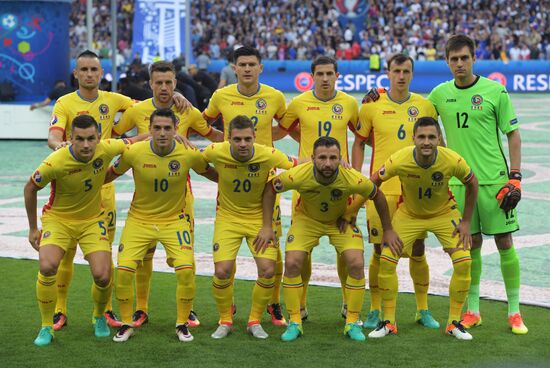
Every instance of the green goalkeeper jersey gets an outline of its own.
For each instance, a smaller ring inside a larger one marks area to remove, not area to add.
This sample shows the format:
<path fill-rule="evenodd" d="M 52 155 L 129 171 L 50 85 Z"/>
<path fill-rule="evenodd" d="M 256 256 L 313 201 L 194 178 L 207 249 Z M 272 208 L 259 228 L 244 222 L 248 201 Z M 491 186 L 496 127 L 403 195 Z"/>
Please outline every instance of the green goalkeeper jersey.
<path fill-rule="evenodd" d="M 462 88 L 456 86 L 454 80 L 444 82 L 433 89 L 428 98 L 434 105 L 441 118 L 445 130 L 447 145 L 466 159 L 481 185 L 505 183 L 508 179 L 508 167 L 501 140 L 501 133 L 506 134 L 520 127 L 509 96 L 504 86 L 494 81 L 478 76 L 473 85 Z M 450 184 L 461 184 L 454 177 Z"/>

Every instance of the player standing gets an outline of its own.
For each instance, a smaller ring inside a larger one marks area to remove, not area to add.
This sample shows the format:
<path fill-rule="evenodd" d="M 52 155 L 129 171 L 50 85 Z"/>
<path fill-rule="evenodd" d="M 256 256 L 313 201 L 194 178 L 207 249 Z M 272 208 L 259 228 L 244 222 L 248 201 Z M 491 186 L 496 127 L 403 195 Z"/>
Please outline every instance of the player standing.
<path fill-rule="evenodd" d="M 384 319 L 375 330 L 368 334 L 369 338 L 380 338 L 390 334 L 397 334 L 397 325 L 395 321 L 398 283 L 396 269 L 401 254 L 410 255 L 413 243 L 428 231 L 434 233 L 453 262 L 453 272 L 449 288 L 450 305 L 446 332 L 460 340 L 472 340 L 471 336 L 460 323 L 460 315 L 470 283 L 470 269 L 471 261 L 469 249 L 471 244 L 470 225 L 477 195 L 477 180 L 470 168 L 462 157 L 451 150 L 443 147 L 437 147 L 440 142 L 441 130 L 436 120 L 430 117 L 422 117 L 415 123 L 413 132 L 414 146 L 404 148 L 393 154 L 379 170 L 372 175 L 372 181 L 377 185 L 396 176 L 401 180 L 403 202 L 393 216 L 392 225 L 403 241 L 403 247 L 383 247 L 380 261 L 379 284 L 383 301 Z M 451 177 L 457 177 L 465 186 L 464 211 L 462 216 L 450 192 L 448 184 Z M 459 240 L 454 239 L 458 233 Z"/>
<path fill-rule="evenodd" d="M 193 106 L 180 113 L 174 105 L 174 97 L 176 85 L 176 73 L 172 63 L 164 61 L 159 61 L 152 64 L 149 69 L 150 79 L 150 86 L 153 92 L 153 97 L 136 104 L 127 110 L 122 116 L 119 123 L 112 129 L 117 135 L 121 135 L 136 127 L 138 135 L 150 133 L 150 117 L 156 109 L 167 108 L 173 111 L 177 120 L 177 134 L 183 137 L 187 137 L 194 132 L 214 142 L 223 140 L 223 133 L 209 126 L 204 119 L 200 111 Z M 139 327 L 143 324 L 148 322 L 148 306 L 150 285 L 153 268 L 153 257 L 157 246 L 156 241 L 148 251 L 143 260 L 139 264 L 136 271 L 136 310 L 133 316 L 134 327 Z M 189 177 L 188 179 L 185 202 L 185 214 L 190 227 L 192 244 L 194 242 L 194 200 Z M 200 323 L 195 313 L 191 311 L 188 322 L 190 327 L 197 327 Z"/>
<path fill-rule="evenodd" d="M 303 93 L 293 99 L 288 106 L 286 116 L 279 122 L 282 128 L 291 132 L 296 130 L 300 135 L 299 158 L 309 159 L 313 154 L 312 149 L 316 139 L 323 136 L 335 138 L 339 143 L 343 161 L 348 162 L 348 153 L 347 134 L 348 128 L 355 133 L 358 127 L 358 106 L 355 98 L 334 88 L 339 75 L 336 61 L 330 57 L 319 56 L 312 62 L 311 69 L 312 78 L 315 84 L 314 89 Z M 302 278 L 304 284 L 301 301 L 302 315 L 304 321 L 307 317 L 307 290 L 311 274 L 311 256 L 303 268 Z M 338 273 L 342 287 L 343 301 L 342 314 L 345 318 L 346 308 L 345 286 L 347 277 L 343 259 L 337 259 Z M 298 199 L 296 194 L 293 194 L 293 208 L 295 208 Z"/>
<path fill-rule="evenodd" d="M 98 125 L 94 118 L 87 115 L 75 117 L 71 125 L 71 144 L 58 150 L 47 157 L 34 173 L 24 188 L 25 205 L 29 222 L 29 242 L 39 253 L 39 271 L 36 286 L 36 292 L 43 325 L 34 343 L 39 346 L 49 345 L 54 337 L 52 316 L 56 308 L 58 268 L 65 252 L 78 243 L 89 264 L 94 281 L 92 287 L 92 297 L 94 301 L 93 319 L 96 337 L 107 337 L 110 333 L 104 313 L 106 306 L 110 299 L 112 287 L 111 261 L 111 250 L 105 218 L 102 207 L 101 192 L 109 162 L 124 151 L 126 142 L 122 140 L 100 140 Z M 38 229 L 36 216 L 37 192 L 45 187 L 51 182 L 51 193 L 49 202 L 43 207 L 42 232 Z"/>
<path fill-rule="evenodd" d="M 255 142 L 269 147 L 273 147 L 273 141 L 283 138 L 287 133 L 278 126 L 273 126 L 273 120 L 281 121 L 286 111 L 286 101 L 284 96 L 280 91 L 259 82 L 259 76 L 263 70 L 260 53 L 257 49 L 243 45 L 234 52 L 234 69 L 237 76 L 237 83 L 229 85 L 216 91 L 211 98 L 208 106 L 203 114 L 209 122 L 213 122 L 221 116 L 224 124 L 225 139 L 228 140 L 228 125 L 236 116 L 244 115 L 250 118 L 254 125 L 256 138 Z M 280 288 L 283 269 L 283 262 L 281 252 L 277 247 L 278 255 L 275 273 L 275 283 L 273 289 L 273 294 L 268 306 L 273 325 L 286 325 L 286 321 L 282 313 L 280 302 Z M 281 212 L 278 198 L 275 205 L 274 220 L 276 224 L 276 232 L 278 237 L 282 236 L 281 223 Z"/>
<path fill-rule="evenodd" d="M 493 235 L 500 255 L 501 268 L 508 300 L 508 322 L 514 334 L 526 334 L 528 330 L 521 317 L 519 302 L 520 280 L 520 270 L 519 259 L 513 245 L 512 233 L 519 229 L 516 206 L 521 197 L 521 140 L 518 121 L 506 89 L 499 83 L 474 74 L 473 67 L 475 60 L 475 42 L 465 35 L 455 35 L 450 37 L 446 45 L 446 60 L 455 79 L 438 85 L 428 97 L 437 109 L 445 129 L 448 147 L 454 150 L 466 159 L 476 174 L 480 185 L 479 194 L 471 224 L 473 239 L 471 254 L 472 258 L 472 280 L 468 300 L 468 308 L 463 317 L 463 325 L 467 328 L 480 325 L 482 321 L 479 310 L 479 288 L 482 264 L 481 254 L 482 234 Z M 464 186 L 454 179 L 450 184 L 460 208 L 464 209 Z M 506 134 L 509 148 L 510 167 L 503 152 L 500 133 Z"/>
<path fill-rule="evenodd" d="M 380 100 L 375 103 L 362 104 L 359 113 L 359 127 L 352 149 L 352 165 L 356 170 L 361 171 L 363 165 L 365 144 L 370 140 L 372 147 L 372 152 L 369 175 L 372 175 L 374 170 L 382 166 L 389 157 L 400 149 L 411 145 L 413 126 L 419 117 L 426 116 L 437 118 L 437 114 L 431 102 L 419 95 L 408 90 L 413 76 L 414 63 L 411 58 L 403 54 L 395 54 L 388 62 L 388 77 L 390 81 L 390 90 L 386 93 L 380 95 Z M 372 202 L 367 201 L 367 212 L 369 235 L 369 240 L 374 246 L 369 267 L 369 286 L 371 297 L 371 306 L 367 319 L 364 324 L 364 328 L 375 329 L 380 321 L 381 301 L 380 292 L 378 284 L 378 275 L 380 266 L 381 242 L 382 233 L 380 220 Z M 409 261 L 409 269 L 414 285 L 417 307 L 416 320 L 421 324 L 429 328 L 439 328 L 439 324 L 432 316 L 428 308 L 429 268 L 424 251 L 424 239 L 418 239 L 414 244 Z M 386 196 L 391 218 L 397 209 L 401 194 L 401 187 L 398 176 L 386 182 L 382 183 L 381 188 Z"/>
<path fill-rule="evenodd" d="M 194 256 L 190 228 L 185 215 L 186 182 L 191 168 L 200 174 L 214 181 L 217 176 L 213 169 L 206 163 L 199 151 L 188 148 L 175 141 L 176 127 L 176 116 L 171 109 L 159 109 L 152 113 L 150 119 L 150 132 L 152 139 L 128 147 L 119 160 L 109 171 L 106 183 L 132 169 L 135 186 L 135 191 L 131 205 L 119 245 L 116 286 L 116 295 L 121 315 L 122 325 L 113 340 L 117 342 L 127 341 L 133 334 L 133 311 L 135 274 L 137 266 L 143 259 L 152 243 L 161 242 L 166 250 L 167 262 L 174 267 L 177 281 L 176 296 L 177 315 L 176 333 L 180 341 L 186 342 L 194 340 L 189 331 L 187 321 L 195 294 L 194 271 Z"/>
<path fill-rule="evenodd" d="M 382 192 L 368 179 L 355 170 L 341 167 L 341 149 L 337 140 L 331 137 L 320 137 L 314 143 L 312 161 L 293 168 L 277 176 L 265 186 L 263 204 L 263 226 L 255 242 L 259 246 L 264 246 L 273 236 L 271 225 L 271 219 L 275 194 L 294 189 L 301 195 L 293 214 L 285 248 L 285 270 L 283 284 L 283 290 L 286 307 L 290 315 L 290 322 L 285 333 L 280 337 L 284 341 L 294 341 L 303 334 L 300 301 L 303 288 L 301 268 L 314 247 L 318 245 L 320 237 L 327 235 L 349 272 L 344 286 L 348 304 L 344 334 L 356 341 L 365 341 L 365 336 L 359 323 L 359 315 L 362 308 L 365 289 L 364 258 L 364 250 L 362 234 L 356 226 L 347 226 L 347 206 L 350 195 L 357 194 L 373 200 L 382 220 L 384 232 L 383 237 L 384 241 L 391 244 L 401 242 L 392 229 L 386 201 Z"/>

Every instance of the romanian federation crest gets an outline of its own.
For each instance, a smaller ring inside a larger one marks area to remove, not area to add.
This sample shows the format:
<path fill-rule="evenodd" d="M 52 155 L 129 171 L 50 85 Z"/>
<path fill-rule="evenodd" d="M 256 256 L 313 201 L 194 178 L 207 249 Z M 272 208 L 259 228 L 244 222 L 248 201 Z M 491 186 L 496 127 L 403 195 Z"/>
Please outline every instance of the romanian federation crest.
<path fill-rule="evenodd" d="M 256 104 L 255 104 L 257 109 L 262 110 L 266 109 L 267 107 L 267 102 L 262 98 L 260 98 L 256 100 Z"/>
<path fill-rule="evenodd" d="M 168 165 L 169 169 L 172 172 L 176 172 L 180 170 L 181 164 L 176 160 L 171 160 Z"/>
<path fill-rule="evenodd" d="M 101 158 L 96 158 L 98 159 L 94 160 L 92 165 L 93 165 L 94 170 L 97 170 L 103 166 L 103 159 Z"/>
<path fill-rule="evenodd" d="M 472 105 L 477 106 L 481 105 L 483 103 L 483 99 L 481 95 L 477 94 L 473 96 L 472 95 L 471 101 Z"/>
<path fill-rule="evenodd" d="M 407 111 L 409 117 L 415 118 L 419 115 L 419 111 L 417 107 L 413 106 L 410 106 Z"/>
<path fill-rule="evenodd" d="M 333 113 L 339 115 L 343 113 L 343 106 L 340 104 L 334 104 L 332 107 L 332 109 Z"/>
<path fill-rule="evenodd" d="M 99 106 L 99 110 L 100 114 L 105 115 L 109 113 L 109 108 L 107 104 L 102 104 Z"/>
<path fill-rule="evenodd" d="M 432 174 L 432 179 L 434 182 L 438 182 L 442 181 L 444 176 L 442 172 L 437 171 Z"/>

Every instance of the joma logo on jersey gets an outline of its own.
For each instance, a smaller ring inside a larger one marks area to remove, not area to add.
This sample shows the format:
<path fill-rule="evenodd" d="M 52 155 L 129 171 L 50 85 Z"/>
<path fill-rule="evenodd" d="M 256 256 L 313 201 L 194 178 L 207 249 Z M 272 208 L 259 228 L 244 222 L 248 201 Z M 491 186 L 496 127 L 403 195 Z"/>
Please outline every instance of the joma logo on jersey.
<path fill-rule="evenodd" d="M 384 110 L 383 113 L 383 115 L 392 114 L 396 114 L 396 111 L 392 110 Z"/>
<path fill-rule="evenodd" d="M 89 115 L 89 112 L 87 111 L 80 111 L 76 113 L 76 116 L 87 115 Z"/>
<path fill-rule="evenodd" d="M 244 106 L 244 102 L 238 101 L 232 101 L 231 104 L 231 106 L 237 105 L 240 106 Z"/>
<path fill-rule="evenodd" d="M 456 99 L 448 99 L 447 98 L 446 103 L 452 103 L 456 102 Z"/>
<path fill-rule="evenodd" d="M 143 166 L 143 168 L 156 168 L 156 164 L 152 164 L 144 163 Z"/>
<path fill-rule="evenodd" d="M 81 172 L 82 170 L 79 168 L 75 169 L 73 169 L 68 171 L 68 175 L 70 175 Z"/>
<path fill-rule="evenodd" d="M 231 164 L 224 164 L 224 168 L 233 169 L 237 169 L 237 165 Z"/>
<path fill-rule="evenodd" d="M 306 111 L 315 110 L 320 110 L 320 107 L 316 106 L 308 106 L 307 108 L 306 106 Z"/>
<path fill-rule="evenodd" d="M 103 159 L 99 158 L 97 158 L 92 164 L 92 165 L 94 169 L 94 174 L 96 174 L 101 171 L 103 170 Z"/>
<path fill-rule="evenodd" d="M 481 104 L 483 103 L 483 99 L 481 95 L 475 94 L 477 95 L 472 96 L 471 100 L 472 106 L 472 110 L 482 110 L 482 108 Z"/>

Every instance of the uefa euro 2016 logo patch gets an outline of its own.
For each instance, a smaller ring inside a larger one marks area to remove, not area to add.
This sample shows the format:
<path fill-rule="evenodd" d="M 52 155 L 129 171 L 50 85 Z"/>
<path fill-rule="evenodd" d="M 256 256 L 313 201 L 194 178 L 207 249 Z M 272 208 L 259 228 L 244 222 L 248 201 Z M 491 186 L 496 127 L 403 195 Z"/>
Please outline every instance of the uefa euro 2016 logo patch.
<path fill-rule="evenodd" d="M 124 247 L 125 246 L 121 243 L 118 248 L 118 251 L 119 253 L 123 251 Z"/>
<path fill-rule="evenodd" d="M 371 231 L 372 236 L 377 236 L 378 234 L 378 230 L 376 228 L 372 228 Z"/>
<path fill-rule="evenodd" d="M 419 112 L 418 108 L 414 106 L 410 106 L 407 111 L 408 115 L 412 118 L 416 118 L 419 114 Z"/>
<path fill-rule="evenodd" d="M 331 192 L 331 200 L 335 201 L 336 200 L 340 200 L 343 194 L 343 192 L 341 190 L 337 189 L 333 189 Z"/>
<path fill-rule="evenodd" d="M 94 159 L 93 165 L 92 163 L 94 170 L 96 170 L 100 169 L 103 165 L 103 159 L 99 158 L 98 157 L 95 161 Z"/>
<path fill-rule="evenodd" d="M 43 236 L 42 236 L 44 239 L 50 237 L 51 233 L 50 231 L 45 231 L 47 232 L 43 233 Z"/>
<path fill-rule="evenodd" d="M 478 94 L 472 96 L 471 100 L 472 106 L 472 110 L 482 110 L 482 106 L 483 100 L 482 96 Z"/>
<path fill-rule="evenodd" d="M 214 244 L 213 245 L 213 251 L 215 252 L 219 250 L 219 245 L 220 244 L 216 243 Z"/>
<path fill-rule="evenodd" d="M 385 165 L 383 165 L 379 170 L 379 175 L 382 176 L 385 174 Z"/>
<path fill-rule="evenodd" d="M 99 106 L 99 110 L 100 114 L 105 115 L 109 113 L 109 108 L 107 104 L 102 104 Z"/>
<path fill-rule="evenodd" d="M 294 241 L 294 237 L 293 235 L 289 235 L 287 239 L 287 242 L 290 243 Z"/>
<path fill-rule="evenodd" d="M 257 163 L 253 163 L 248 165 L 248 170 L 251 172 L 255 172 L 259 171 L 260 167 L 261 166 Z"/>
<path fill-rule="evenodd" d="M 42 181 L 42 177 L 39 171 L 38 170 L 33 174 L 33 178 L 36 183 L 40 183 Z"/>
<path fill-rule="evenodd" d="M 275 190 L 279 192 L 283 190 L 284 186 L 281 180 L 282 179 L 276 178 L 273 182 L 273 186 Z"/>
<path fill-rule="evenodd" d="M 332 106 L 332 110 L 334 114 L 341 115 L 343 112 L 343 106 L 339 104 L 335 104 Z"/>
<path fill-rule="evenodd" d="M 263 110 L 267 108 L 267 102 L 262 98 L 258 98 L 260 99 L 257 99 L 255 104 L 257 109 L 262 110 Z"/>
<path fill-rule="evenodd" d="M 54 114 L 54 116 L 53 114 L 50 122 L 50 126 L 51 126 L 55 125 L 58 121 L 58 119 L 57 115 Z"/>
<path fill-rule="evenodd" d="M 181 166 L 179 162 L 180 161 L 175 160 L 171 160 L 168 165 L 168 167 L 171 172 L 175 172 L 179 171 L 179 170 Z"/>

